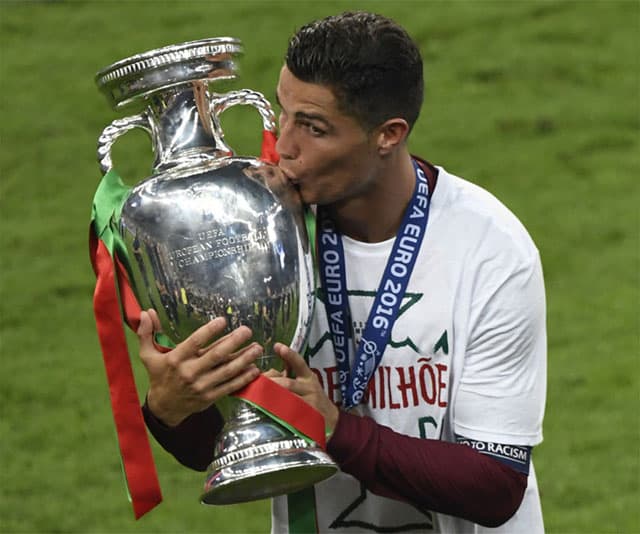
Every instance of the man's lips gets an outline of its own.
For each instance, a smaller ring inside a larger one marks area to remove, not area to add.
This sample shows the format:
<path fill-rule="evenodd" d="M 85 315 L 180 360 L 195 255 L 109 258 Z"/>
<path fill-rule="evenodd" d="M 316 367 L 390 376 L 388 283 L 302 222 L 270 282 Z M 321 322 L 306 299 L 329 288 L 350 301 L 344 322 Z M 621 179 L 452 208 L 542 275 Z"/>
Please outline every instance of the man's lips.
<path fill-rule="evenodd" d="M 297 186 L 299 185 L 299 179 L 297 178 L 292 174 L 286 170 L 285 169 L 281 169 L 283 173 L 286 178 L 292 185 Z"/>

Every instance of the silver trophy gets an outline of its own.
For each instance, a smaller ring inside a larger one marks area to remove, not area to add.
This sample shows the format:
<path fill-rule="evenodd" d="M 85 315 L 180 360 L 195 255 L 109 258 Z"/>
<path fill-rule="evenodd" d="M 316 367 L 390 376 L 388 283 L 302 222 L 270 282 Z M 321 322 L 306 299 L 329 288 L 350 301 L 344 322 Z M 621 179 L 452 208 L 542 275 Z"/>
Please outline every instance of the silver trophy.
<path fill-rule="evenodd" d="M 103 174 L 112 169 L 111 148 L 116 139 L 135 127 L 150 134 L 155 158 L 152 176 L 134 186 L 123 204 L 120 218 L 115 223 L 126 247 L 124 260 L 135 295 L 143 309 L 156 309 L 165 334 L 177 344 L 215 316 L 226 316 L 229 328 L 248 325 L 264 349 L 264 356 L 258 363 L 262 370 L 283 367 L 271 348 L 277 340 L 302 351 L 313 311 L 313 268 L 300 197 L 277 167 L 250 157 L 236 157 L 225 141 L 218 117 L 232 105 L 252 105 L 259 111 L 264 129 L 275 133 L 275 119 L 269 102 L 256 91 L 242 90 L 218 94 L 208 90 L 212 81 L 236 78 L 236 59 L 242 51 L 240 41 L 230 38 L 211 38 L 158 49 L 124 59 L 98 72 L 95 82 L 115 109 L 137 102 L 143 104 L 143 112 L 113 121 L 103 132 L 98 141 L 98 158 Z M 226 421 L 217 442 L 201 499 L 205 504 L 226 504 L 254 500 L 296 491 L 331 476 L 338 467 L 318 445 L 299 437 L 245 401 L 229 395 L 217 404 Z"/>

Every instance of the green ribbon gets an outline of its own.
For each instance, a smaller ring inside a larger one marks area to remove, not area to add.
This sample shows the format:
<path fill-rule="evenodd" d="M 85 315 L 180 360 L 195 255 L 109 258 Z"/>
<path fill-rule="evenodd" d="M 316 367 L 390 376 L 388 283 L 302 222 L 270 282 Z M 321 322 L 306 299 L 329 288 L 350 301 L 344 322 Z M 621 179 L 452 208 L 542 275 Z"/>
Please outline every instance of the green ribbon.
<path fill-rule="evenodd" d="M 94 196 L 92 207 L 91 220 L 97 237 L 103 241 L 112 255 L 115 253 L 122 254 L 126 257 L 126 249 L 122 240 L 117 230 L 116 223 L 120 216 L 123 204 L 131 188 L 125 185 L 120 177 L 114 169 L 105 174 L 99 184 Z"/>
<path fill-rule="evenodd" d="M 287 495 L 287 499 L 289 523 L 289 534 L 309 534 L 317 532 L 317 527 L 315 501 L 315 488 L 312 486 Z"/>
<path fill-rule="evenodd" d="M 112 169 L 102 178 L 94 195 L 91 216 L 91 220 L 96 236 L 104 243 L 112 257 L 116 256 L 124 260 L 128 258 L 127 249 L 117 227 L 124 203 L 132 188 L 126 185 L 116 171 Z M 176 346 L 165 334 L 158 332 L 154 337 L 157 344 L 169 348 Z M 128 266 L 128 261 L 123 261 L 124 266 Z"/>

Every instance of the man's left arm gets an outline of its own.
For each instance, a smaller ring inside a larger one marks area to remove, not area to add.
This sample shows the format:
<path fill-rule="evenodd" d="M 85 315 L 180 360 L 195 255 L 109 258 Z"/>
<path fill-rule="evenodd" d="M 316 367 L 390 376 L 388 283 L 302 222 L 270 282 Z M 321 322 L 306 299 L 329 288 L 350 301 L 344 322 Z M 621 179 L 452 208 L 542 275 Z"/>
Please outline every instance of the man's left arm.
<path fill-rule="evenodd" d="M 527 485 L 527 477 L 492 458 L 482 455 L 465 445 L 406 436 L 379 424 L 369 417 L 361 417 L 338 409 L 325 394 L 316 377 L 301 356 L 282 344 L 276 344 L 274 348 L 293 373 L 295 379 L 273 371 L 267 374 L 271 379 L 298 395 L 323 414 L 329 436 L 327 451 L 343 470 L 363 483 L 373 493 L 410 503 L 419 508 L 458 516 L 489 527 L 497 526 L 509 519 L 518 508 Z"/>
<path fill-rule="evenodd" d="M 483 292 L 472 307 L 472 323 L 461 382 L 454 408 L 454 427 L 459 443 L 409 437 L 378 424 L 372 419 L 340 411 L 329 400 L 301 356 L 279 344 L 276 350 L 298 378 L 277 378 L 283 386 L 300 395 L 324 415 L 333 434 L 328 443 L 328 451 L 344 471 L 361 481 L 371 492 L 411 503 L 417 507 L 460 517 L 485 526 L 494 527 L 506 522 L 519 508 L 527 485 L 527 473 L 530 447 L 540 441 L 546 378 L 546 340 L 544 290 L 538 252 L 529 261 L 508 267 L 498 257 L 495 265 L 485 264 L 490 271 L 485 281 L 479 276 Z M 479 442 L 497 445 L 494 450 L 479 452 L 482 446 L 472 447 Z M 496 277 L 495 266 L 504 274 Z M 498 450 L 507 454 L 487 454 Z"/>

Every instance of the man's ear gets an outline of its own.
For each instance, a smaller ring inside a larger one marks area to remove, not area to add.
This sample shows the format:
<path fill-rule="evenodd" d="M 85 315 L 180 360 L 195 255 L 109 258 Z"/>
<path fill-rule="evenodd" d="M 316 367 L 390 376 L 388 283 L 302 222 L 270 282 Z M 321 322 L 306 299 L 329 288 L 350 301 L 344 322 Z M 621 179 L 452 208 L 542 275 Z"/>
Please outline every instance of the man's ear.
<path fill-rule="evenodd" d="M 377 134 L 376 132 L 377 149 L 380 156 L 385 156 L 391 153 L 397 147 L 403 144 L 407 137 L 409 132 L 409 125 L 404 119 L 398 118 L 393 118 L 384 122 L 383 124 L 376 128 Z"/>

